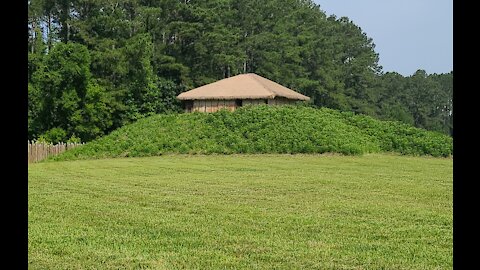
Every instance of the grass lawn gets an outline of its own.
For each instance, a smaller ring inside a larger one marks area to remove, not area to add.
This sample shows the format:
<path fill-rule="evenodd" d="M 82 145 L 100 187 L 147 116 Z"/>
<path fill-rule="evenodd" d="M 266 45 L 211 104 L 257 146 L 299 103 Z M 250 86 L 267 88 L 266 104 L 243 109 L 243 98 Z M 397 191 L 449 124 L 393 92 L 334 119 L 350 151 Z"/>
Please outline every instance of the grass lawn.
<path fill-rule="evenodd" d="M 360 156 L 318 155 L 231 155 L 192 156 L 180 155 L 155 157 L 53 162 L 45 162 L 29 165 L 28 194 L 28 243 L 29 269 L 452 269 L 453 239 L 452 202 L 452 158 L 413 157 L 381 154 Z"/>

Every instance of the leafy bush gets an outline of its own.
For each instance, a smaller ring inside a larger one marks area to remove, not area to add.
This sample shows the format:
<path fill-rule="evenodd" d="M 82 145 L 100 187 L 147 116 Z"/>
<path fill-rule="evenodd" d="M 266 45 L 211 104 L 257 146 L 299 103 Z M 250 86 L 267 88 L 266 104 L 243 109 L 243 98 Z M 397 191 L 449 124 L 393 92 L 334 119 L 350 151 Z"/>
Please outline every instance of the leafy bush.
<path fill-rule="evenodd" d="M 324 108 L 318 109 L 302 106 L 282 106 L 276 107 L 263 105 L 261 106 L 247 106 L 232 112 L 222 110 L 215 113 L 196 113 L 156 115 L 141 119 L 134 123 L 116 130 L 106 136 L 60 155 L 55 159 L 94 158 L 132 156 L 150 156 L 171 153 L 200 154 L 267 153 L 318 153 L 333 152 L 351 155 L 380 152 L 395 152 L 404 154 L 415 155 L 449 156 L 453 152 L 452 138 L 445 135 L 420 129 L 398 122 L 382 121 L 366 116 Z"/>
<path fill-rule="evenodd" d="M 61 128 L 52 128 L 43 134 L 39 137 L 38 141 L 48 143 L 56 144 L 60 142 L 65 142 L 67 135 L 66 131 Z"/>
<path fill-rule="evenodd" d="M 73 134 L 67 141 L 67 143 L 81 143 L 81 139 Z"/>

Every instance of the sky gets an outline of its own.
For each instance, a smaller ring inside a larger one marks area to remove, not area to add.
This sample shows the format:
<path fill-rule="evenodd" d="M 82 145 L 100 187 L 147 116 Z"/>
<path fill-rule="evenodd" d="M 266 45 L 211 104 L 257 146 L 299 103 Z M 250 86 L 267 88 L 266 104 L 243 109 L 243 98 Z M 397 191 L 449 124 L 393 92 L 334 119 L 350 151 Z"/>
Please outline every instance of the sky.
<path fill-rule="evenodd" d="M 379 55 L 379 63 L 383 68 L 383 72 L 394 71 L 406 76 L 410 76 L 418 69 L 424 69 L 428 74 L 437 73 L 447 73 L 453 70 L 453 0 L 314 0 L 327 15 L 346 16 L 364 31 L 368 37 L 372 38 L 375 45 L 375 50 Z"/>

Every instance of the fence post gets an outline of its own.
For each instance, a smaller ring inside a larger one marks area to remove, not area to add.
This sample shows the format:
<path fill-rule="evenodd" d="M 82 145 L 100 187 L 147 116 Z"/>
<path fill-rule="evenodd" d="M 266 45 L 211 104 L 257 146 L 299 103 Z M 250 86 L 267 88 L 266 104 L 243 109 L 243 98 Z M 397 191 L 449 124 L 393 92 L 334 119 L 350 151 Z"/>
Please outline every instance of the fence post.
<path fill-rule="evenodd" d="M 86 143 L 70 143 L 60 142 L 55 145 L 51 143 L 40 143 L 28 140 L 27 139 L 28 163 L 34 163 L 49 157 L 58 155 L 70 149 L 72 149 L 78 146 L 84 145 Z"/>

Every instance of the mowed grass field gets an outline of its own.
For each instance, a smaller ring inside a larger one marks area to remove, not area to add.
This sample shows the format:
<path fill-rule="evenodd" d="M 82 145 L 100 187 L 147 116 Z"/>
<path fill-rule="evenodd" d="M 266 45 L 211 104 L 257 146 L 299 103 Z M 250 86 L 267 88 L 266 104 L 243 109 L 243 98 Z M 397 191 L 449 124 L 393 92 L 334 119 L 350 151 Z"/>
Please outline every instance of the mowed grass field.
<path fill-rule="evenodd" d="M 453 239 L 452 200 L 452 158 L 415 157 L 381 154 L 370 154 L 361 156 L 319 155 L 221 155 L 198 156 L 178 155 L 154 157 L 50 162 L 29 165 L 28 200 L 28 247 L 29 269 L 452 269 Z"/>

